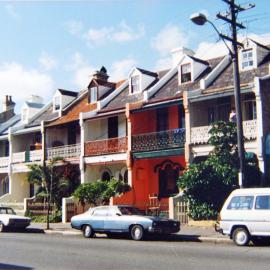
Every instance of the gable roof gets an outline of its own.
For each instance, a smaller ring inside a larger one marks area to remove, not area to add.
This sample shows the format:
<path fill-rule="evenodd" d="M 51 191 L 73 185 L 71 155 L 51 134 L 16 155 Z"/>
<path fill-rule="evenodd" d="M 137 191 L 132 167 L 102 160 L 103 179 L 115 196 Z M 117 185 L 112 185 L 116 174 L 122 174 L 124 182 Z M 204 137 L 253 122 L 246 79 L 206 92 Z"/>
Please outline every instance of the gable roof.
<path fill-rule="evenodd" d="M 143 74 L 154 77 L 158 77 L 158 73 L 149 71 L 141 68 L 136 67 L 137 71 L 138 70 Z"/>
<path fill-rule="evenodd" d="M 68 90 L 62 89 L 58 89 L 59 92 L 63 95 L 69 96 L 76 97 L 78 96 L 78 92 L 76 92 Z"/>

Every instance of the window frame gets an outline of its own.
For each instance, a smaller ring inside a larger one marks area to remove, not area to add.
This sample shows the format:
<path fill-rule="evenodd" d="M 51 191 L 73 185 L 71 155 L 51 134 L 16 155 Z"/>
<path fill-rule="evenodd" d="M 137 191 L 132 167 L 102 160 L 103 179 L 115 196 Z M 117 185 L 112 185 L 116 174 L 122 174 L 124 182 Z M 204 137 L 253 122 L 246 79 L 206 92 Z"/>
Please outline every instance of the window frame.
<path fill-rule="evenodd" d="M 180 76 L 181 80 L 181 83 L 187 83 L 192 81 L 192 74 L 191 69 L 192 71 L 191 63 L 185 63 L 187 64 L 182 64 L 180 67 L 180 72 L 181 72 Z M 185 70 L 188 66 L 188 72 Z"/>
<path fill-rule="evenodd" d="M 131 76 L 130 82 L 131 86 L 131 94 L 134 94 L 140 92 L 140 75 L 135 75 Z M 135 81 L 136 83 L 133 82 Z"/>
<path fill-rule="evenodd" d="M 241 65 L 242 70 L 247 70 L 245 69 L 253 68 L 254 66 L 254 53 L 252 48 L 250 48 L 242 50 L 241 55 L 242 62 Z M 251 55 L 248 54 L 252 53 L 251 54 Z"/>
<path fill-rule="evenodd" d="M 61 97 L 58 95 L 54 97 L 54 102 L 53 107 L 54 111 L 59 111 L 61 107 Z"/>

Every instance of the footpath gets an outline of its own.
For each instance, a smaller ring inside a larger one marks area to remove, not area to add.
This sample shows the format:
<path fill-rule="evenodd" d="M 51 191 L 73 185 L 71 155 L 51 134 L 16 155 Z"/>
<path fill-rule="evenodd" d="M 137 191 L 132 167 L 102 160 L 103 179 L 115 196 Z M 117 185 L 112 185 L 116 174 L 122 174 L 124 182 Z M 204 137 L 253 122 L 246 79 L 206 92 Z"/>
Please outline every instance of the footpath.
<path fill-rule="evenodd" d="M 228 236 L 225 236 L 215 231 L 214 227 L 209 227 L 182 225 L 180 232 L 173 236 L 173 240 L 177 240 L 185 242 L 203 242 L 214 243 L 231 244 L 233 240 L 230 240 Z M 42 232 L 46 234 L 50 234 L 69 235 L 69 236 L 74 235 L 82 235 L 82 232 L 71 228 L 70 223 L 50 223 L 50 229 L 47 231 L 45 223 L 32 223 L 28 228 L 29 232 Z"/>

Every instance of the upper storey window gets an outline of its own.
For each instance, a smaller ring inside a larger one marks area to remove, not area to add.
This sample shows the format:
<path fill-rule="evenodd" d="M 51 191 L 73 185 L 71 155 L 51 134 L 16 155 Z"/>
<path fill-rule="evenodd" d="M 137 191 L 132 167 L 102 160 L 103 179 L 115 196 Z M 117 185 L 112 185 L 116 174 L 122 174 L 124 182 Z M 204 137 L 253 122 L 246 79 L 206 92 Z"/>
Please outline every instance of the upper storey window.
<path fill-rule="evenodd" d="M 248 50 L 243 50 L 242 53 L 242 69 L 247 69 L 245 68 L 253 67 L 254 62 L 253 57 L 253 50 L 251 49 L 246 49 Z"/>
<path fill-rule="evenodd" d="M 90 90 L 90 103 L 94 103 L 97 102 L 97 89 L 98 91 L 97 87 L 92 87 Z"/>
<path fill-rule="evenodd" d="M 58 111 L 60 108 L 60 96 L 55 96 L 54 99 L 54 111 Z"/>
<path fill-rule="evenodd" d="M 139 75 L 135 75 L 137 76 L 132 76 L 131 79 L 131 93 L 136 93 L 140 91 L 139 84 Z"/>
<path fill-rule="evenodd" d="M 191 80 L 191 64 L 189 63 L 190 64 L 185 64 L 181 65 L 181 83 L 190 82 Z"/>

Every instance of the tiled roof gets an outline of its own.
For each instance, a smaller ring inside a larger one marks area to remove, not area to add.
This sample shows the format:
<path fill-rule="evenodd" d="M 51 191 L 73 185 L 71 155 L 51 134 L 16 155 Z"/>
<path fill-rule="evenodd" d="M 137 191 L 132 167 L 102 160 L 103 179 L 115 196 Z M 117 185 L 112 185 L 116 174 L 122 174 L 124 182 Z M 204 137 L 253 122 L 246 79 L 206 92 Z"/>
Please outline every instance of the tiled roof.
<path fill-rule="evenodd" d="M 71 105 L 69 109 L 65 112 L 65 115 L 45 125 L 48 126 L 54 126 L 72 122 L 74 121 L 78 121 L 80 112 L 88 112 L 93 110 L 96 109 L 97 105 L 96 103 L 94 104 L 89 104 L 88 101 L 88 93 L 86 92 L 83 96 Z"/>
<path fill-rule="evenodd" d="M 37 118 L 36 118 L 28 124 L 27 123 L 26 128 L 38 126 L 40 125 L 42 121 L 46 121 L 51 120 L 57 117 L 58 116 L 58 112 L 53 112 L 53 107 L 51 104 L 44 112 L 37 116 Z"/>
<path fill-rule="evenodd" d="M 240 74 L 240 84 L 245 84 L 252 83 L 254 80 L 255 76 L 257 76 L 261 77 L 269 74 L 269 69 L 270 53 L 269 55 L 265 57 L 265 58 L 260 66 L 255 69 L 253 69 L 245 71 L 241 71 Z M 233 64 L 231 63 L 212 83 L 207 89 L 207 90 L 233 87 L 234 83 L 233 74 Z"/>

